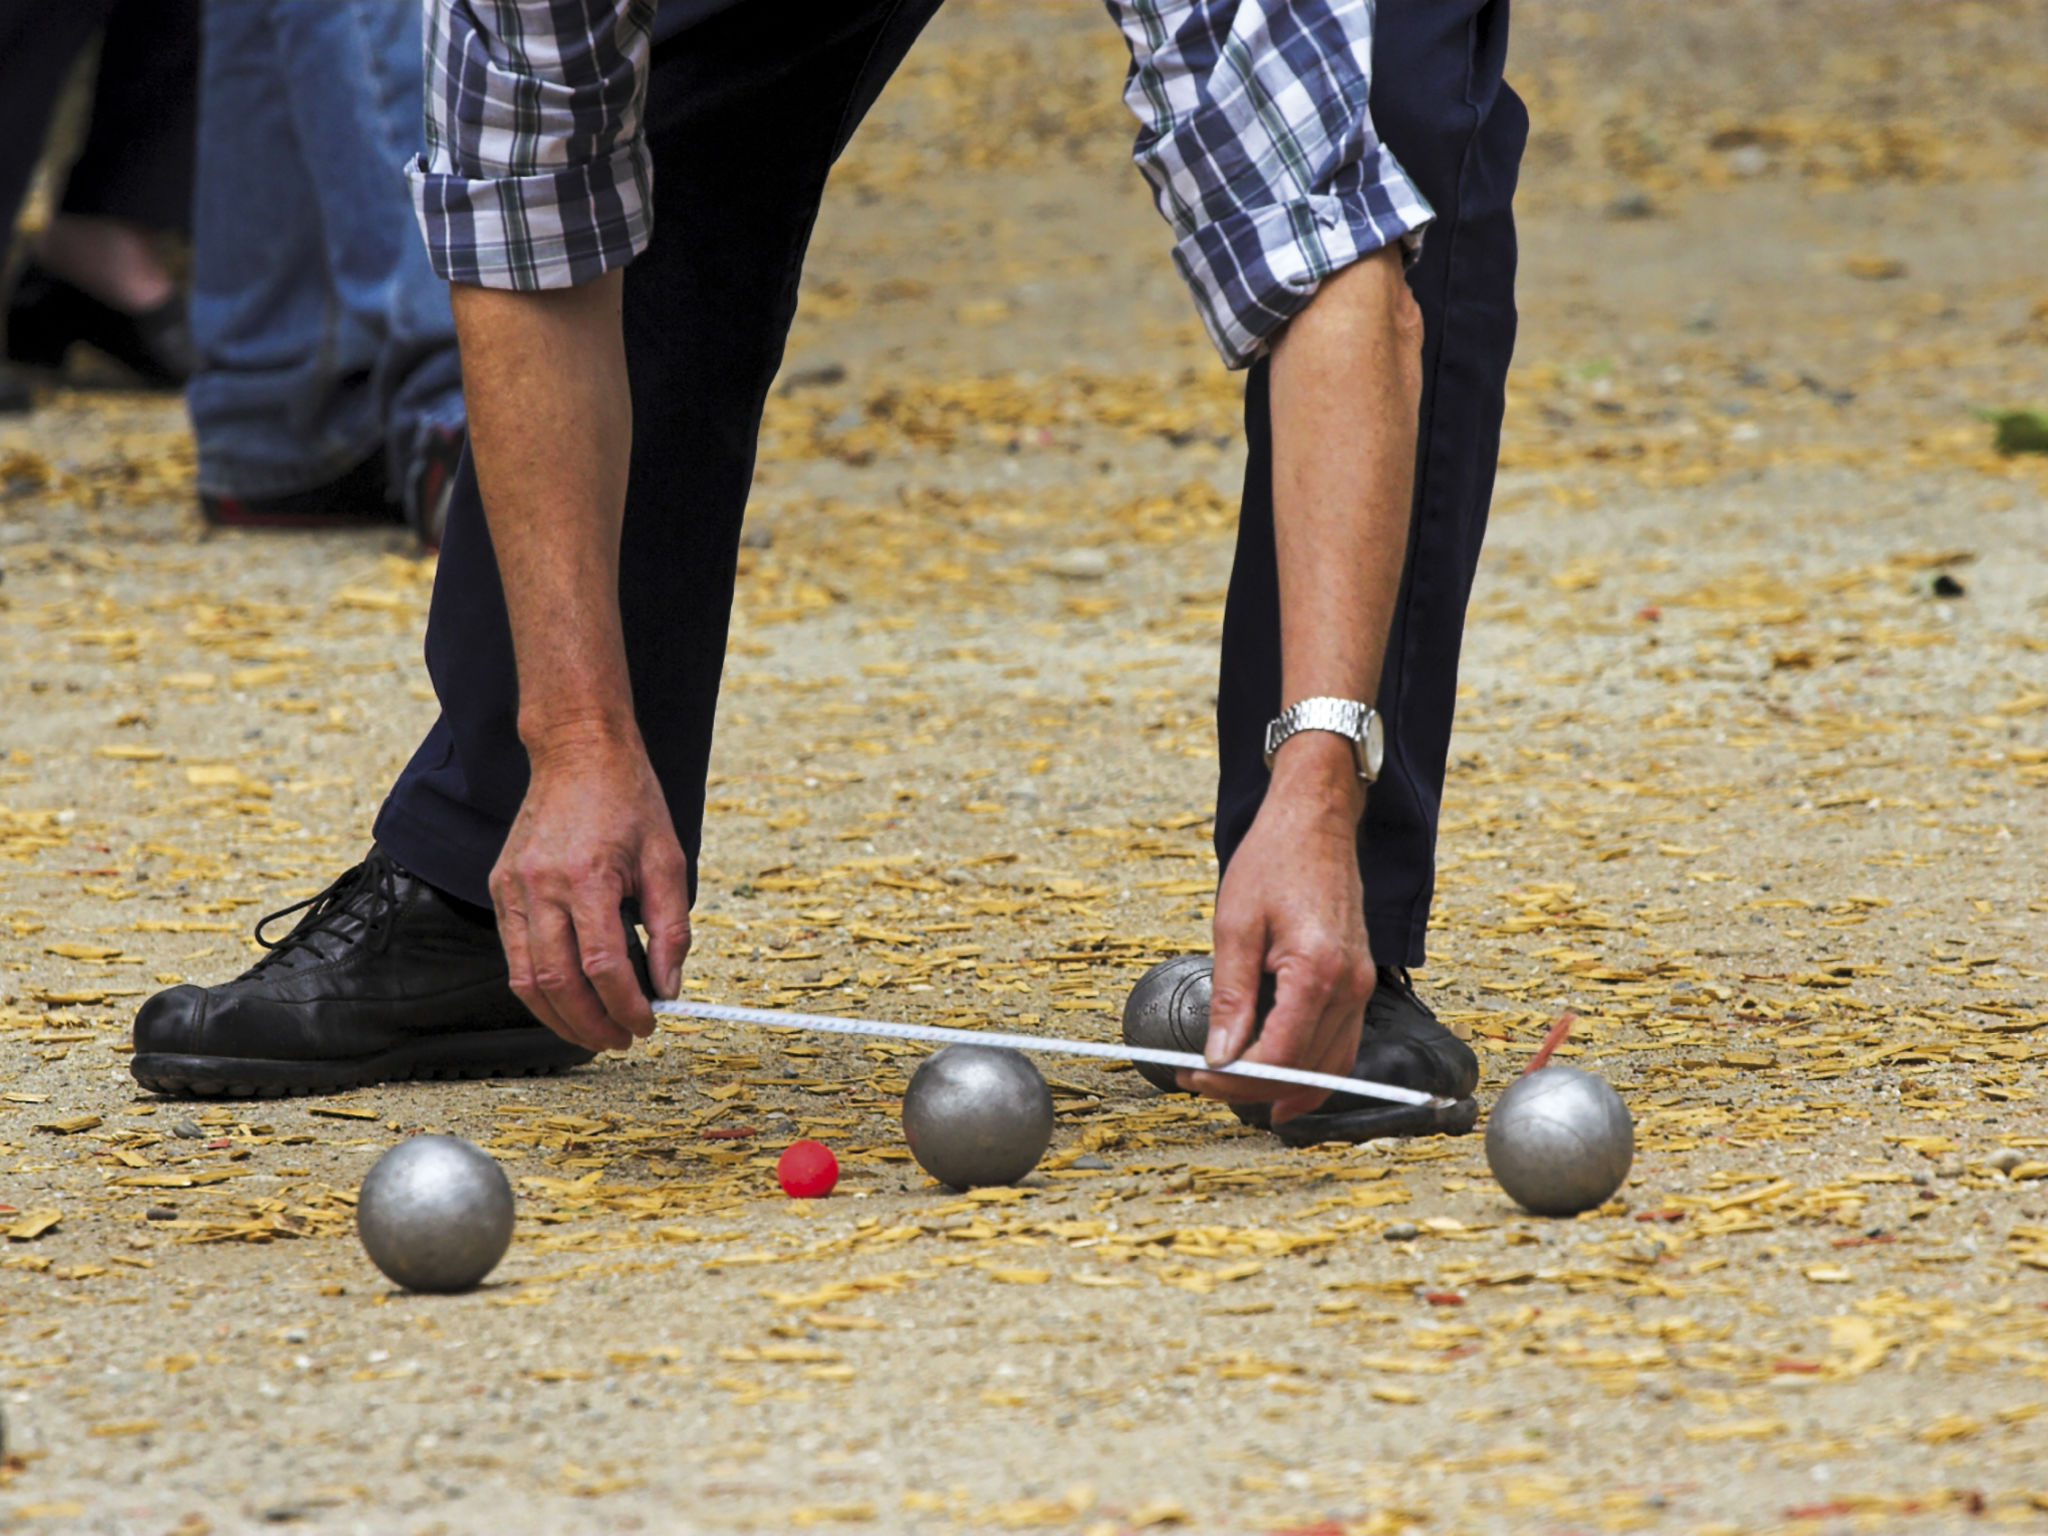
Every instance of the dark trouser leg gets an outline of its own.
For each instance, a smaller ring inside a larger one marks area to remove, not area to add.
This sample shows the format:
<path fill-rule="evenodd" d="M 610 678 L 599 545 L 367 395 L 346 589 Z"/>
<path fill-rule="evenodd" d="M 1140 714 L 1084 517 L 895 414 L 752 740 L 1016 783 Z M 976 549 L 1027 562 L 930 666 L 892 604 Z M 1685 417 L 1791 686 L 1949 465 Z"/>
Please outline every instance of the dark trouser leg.
<path fill-rule="evenodd" d="M 112 0 L 57 4 L 47 0 L 0 0 L 0 263 L 4 260 L 16 221 L 46 143 L 50 122 L 76 57 L 114 5 Z"/>
<path fill-rule="evenodd" d="M 1384 0 L 1378 9 L 1372 102 L 1375 127 L 1438 213 L 1408 278 L 1425 320 L 1424 374 L 1413 515 L 1403 578 L 1377 701 L 1387 726 L 1387 762 L 1371 794 L 1358 839 L 1373 960 L 1393 966 L 1421 964 L 1433 887 L 1435 835 L 1451 726 L 1464 614 L 1485 528 L 1515 324 L 1512 196 L 1528 123 L 1522 104 L 1502 80 L 1509 0 Z M 1249 456 L 1236 555 L 1226 611 L 1218 708 L 1221 765 L 1215 840 L 1224 863 L 1251 826 L 1267 785 L 1262 759 L 1264 725 L 1281 708 L 1278 587 L 1273 538 L 1267 371 L 1262 363 L 1250 374 L 1246 403 Z"/>
<path fill-rule="evenodd" d="M 150 228 L 184 231 L 190 227 L 196 139 L 200 36 L 200 0 L 121 0 L 106 22 L 90 129 L 66 185 L 62 212 L 123 218 Z"/>
<path fill-rule="evenodd" d="M 704 789 L 737 553 L 761 410 L 782 353 L 806 244 L 829 166 L 939 0 L 750 0 L 682 33 L 657 48 L 646 117 L 658 202 L 653 243 L 626 272 L 623 321 L 634 400 L 634 443 L 622 546 L 621 603 L 637 717 L 694 875 L 701 843 Z M 401 863 L 435 885 L 477 904 L 488 901 L 487 879 L 526 789 L 529 764 L 516 732 L 517 680 L 502 591 L 472 468 L 466 461 L 454 487 L 425 646 L 442 713 L 389 795 L 375 834 Z"/>

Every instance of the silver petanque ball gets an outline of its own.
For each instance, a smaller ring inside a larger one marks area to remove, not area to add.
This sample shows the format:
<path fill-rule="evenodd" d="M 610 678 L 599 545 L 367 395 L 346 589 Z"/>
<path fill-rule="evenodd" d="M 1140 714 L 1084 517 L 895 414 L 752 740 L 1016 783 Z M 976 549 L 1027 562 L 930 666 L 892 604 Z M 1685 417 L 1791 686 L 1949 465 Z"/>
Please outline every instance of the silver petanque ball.
<path fill-rule="evenodd" d="M 1634 1147 L 1632 1118 L 1623 1100 L 1614 1088 L 1597 1074 L 1566 1065 L 1550 1065 L 1519 1079 L 1500 1095 L 1489 1115 L 1485 1135 L 1486 1156 L 1493 1175 L 1508 1195 L 1536 1215 L 1569 1216 L 1602 1205 L 1621 1187 L 1631 1169 Z"/>
<path fill-rule="evenodd" d="M 514 1199 L 508 1179 L 495 1160 L 477 1145 L 458 1137 L 434 1134 L 411 1137 L 383 1154 L 362 1182 L 356 1208 L 358 1234 L 370 1258 L 387 1277 L 406 1289 L 423 1292 L 455 1292 L 472 1288 L 486 1277 L 506 1253 L 514 1228 Z"/>
<path fill-rule="evenodd" d="M 1125 1045 L 1202 1054 L 1209 1026 L 1213 965 L 1210 955 L 1187 955 L 1163 961 L 1146 972 L 1134 986 L 1123 1009 L 1122 1036 Z M 1134 1063 L 1137 1071 L 1149 1082 L 1164 1092 L 1179 1091 L 1173 1068 L 1141 1061 Z"/>
<path fill-rule="evenodd" d="M 910 1080 L 903 1103 L 903 1125 L 909 1147 L 920 1166 L 939 1182 L 957 1189 L 1013 1184 L 1033 1170 L 1049 1144 L 1054 1122 L 1053 1096 L 1039 1071 L 1027 1057 L 1014 1049 L 957 1043 L 941 1049 L 921 1064 Z"/>

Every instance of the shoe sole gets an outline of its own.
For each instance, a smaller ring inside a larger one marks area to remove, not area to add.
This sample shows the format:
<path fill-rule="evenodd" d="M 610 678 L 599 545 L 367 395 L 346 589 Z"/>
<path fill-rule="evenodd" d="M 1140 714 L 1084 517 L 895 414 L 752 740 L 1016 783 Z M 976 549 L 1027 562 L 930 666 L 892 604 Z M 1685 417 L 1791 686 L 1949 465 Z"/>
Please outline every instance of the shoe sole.
<path fill-rule="evenodd" d="M 1360 1143 L 1384 1138 L 1441 1135 L 1455 1136 L 1470 1133 L 1478 1120 L 1478 1101 L 1468 1096 L 1443 1107 L 1398 1105 L 1384 1102 L 1356 1110 L 1335 1112 L 1318 1111 L 1297 1117 L 1272 1131 L 1287 1147 L 1300 1148 L 1333 1142 Z"/>
<path fill-rule="evenodd" d="M 322 531 L 342 531 L 397 526 L 392 517 L 381 512 L 271 512 L 243 509 L 231 510 L 209 506 L 201 508 L 208 526 L 231 529 Z"/>
<path fill-rule="evenodd" d="M 385 1082 L 416 1080 L 467 1080 L 552 1075 L 589 1062 L 595 1054 L 551 1035 L 536 1041 L 533 1031 L 525 1029 L 476 1033 L 419 1041 L 369 1057 L 342 1060 L 299 1061 L 152 1053 L 137 1055 L 130 1064 L 133 1077 L 147 1090 L 170 1097 L 278 1098 L 339 1092 Z"/>
<path fill-rule="evenodd" d="M 1276 1129 L 1270 1123 L 1270 1106 L 1263 1103 L 1232 1105 L 1239 1121 L 1253 1128 L 1272 1132 L 1291 1148 L 1333 1142 L 1355 1143 L 1391 1137 L 1468 1134 L 1476 1125 L 1478 1114 L 1477 1098 L 1466 1096 L 1444 1107 L 1399 1105 L 1392 1102 L 1352 1100 L 1358 1107 L 1346 1110 L 1318 1110 L 1299 1116 Z"/>

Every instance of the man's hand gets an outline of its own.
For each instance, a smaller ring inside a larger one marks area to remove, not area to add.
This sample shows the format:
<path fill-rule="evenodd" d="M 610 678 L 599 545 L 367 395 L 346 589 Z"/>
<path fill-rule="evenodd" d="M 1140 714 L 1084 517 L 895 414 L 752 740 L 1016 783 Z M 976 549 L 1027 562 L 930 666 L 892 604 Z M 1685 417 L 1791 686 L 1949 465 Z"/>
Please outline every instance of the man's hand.
<path fill-rule="evenodd" d="M 675 997 L 689 943 L 687 864 L 635 720 L 618 597 L 620 536 L 631 443 L 631 412 L 620 320 L 622 274 L 615 272 L 578 288 L 532 293 L 454 286 L 453 305 L 461 342 L 471 443 L 513 634 L 520 690 L 519 730 L 532 767 L 528 790 L 490 881 L 514 992 L 557 1034 L 592 1049 L 622 1048 L 653 1031 L 653 1016 L 629 963 L 621 901 L 637 897 L 649 936 L 649 961 L 658 994 Z"/>
<path fill-rule="evenodd" d="M 592 1050 L 623 1049 L 652 1033 L 655 1020 L 629 960 L 621 903 L 636 897 L 648 935 L 649 968 L 662 998 L 677 996 L 682 965 L 690 946 L 686 858 L 645 752 L 637 740 L 620 742 L 587 733 L 531 750 L 532 772 L 529 790 L 490 880 L 513 991 L 540 1021 L 565 1038 Z"/>
<path fill-rule="evenodd" d="M 1416 441 L 1423 325 L 1395 249 L 1361 260 L 1330 279 L 1274 345 L 1270 367 L 1274 518 L 1281 615 L 1282 706 L 1314 695 L 1373 701 L 1406 551 Z M 1218 1066 L 1238 1057 L 1343 1075 L 1353 1066 L 1374 974 L 1364 927 L 1355 838 L 1365 799 L 1351 745 L 1332 733 L 1308 731 L 1281 746 L 1260 812 L 1232 858 L 1217 899 L 1209 1063 Z M 1220 1099 L 1274 1101 L 1275 1124 L 1314 1108 L 1326 1095 L 1213 1073 L 1191 1073 L 1183 1085 Z M 1277 1000 L 1255 1044 L 1257 993 L 1264 973 L 1276 976 Z"/>
<path fill-rule="evenodd" d="M 1327 733 L 1305 733 L 1286 742 L 1275 760 L 1274 782 L 1251 829 L 1234 854 L 1219 892 L 1215 921 L 1215 963 L 1206 1058 L 1215 1065 L 1242 1059 L 1343 1075 L 1352 1068 L 1375 975 L 1367 950 L 1354 831 L 1364 801 L 1349 743 Z M 1231 1102 L 1274 1099 L 1274 1125 L 1319 1106 L 1327 1094 L 1229 1074 L 1180 1073 L 1182 1087 Z M 1260 1027 L 1256 1009 L 1262 978 L 1269 971 L 1276 979 L 1275 1003 Z"/>

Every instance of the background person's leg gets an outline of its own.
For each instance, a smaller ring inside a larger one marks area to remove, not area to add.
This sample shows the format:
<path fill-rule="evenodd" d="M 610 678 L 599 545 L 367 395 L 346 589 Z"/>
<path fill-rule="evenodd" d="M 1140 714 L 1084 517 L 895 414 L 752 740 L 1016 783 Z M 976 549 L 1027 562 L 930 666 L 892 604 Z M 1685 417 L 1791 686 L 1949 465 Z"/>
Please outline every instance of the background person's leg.
<path fill-rule="evenodd" d="M 186 231 L 190 223 L 197 127 L 200 0 L 117 0 L 105 25 L 91 122 L 82 149 L 70 172 L 59 209 L 63 214 L 120 219 L 154 230 Z"/>
<path fill-rule="evenodd" d="M 637 717 L 695 878 L 702 833 L 704 787 L 743 519 L 761 410 L 793 316 L 804 250 L 831 162 L 939 1 L 752 0 L 658 46 L 646 117 L 659 199 L 652 244 L 626 272 L 624 326 L 634 401 L 634 446 L 622 548 L 621 600 Z M 488 876 L 526 789 L 529 763 L 516 731 L 517 681 L 501 586 L 472 467 L 466 461 L 457 479 L 425 643 L 442 714 L 392 790 L 377 821 L 376 837 L 404 866 L 463 900 L 488 903 Z"/>
<path fill-rule="evenodd" d="M 1503 80 L 1509 0 L 1381 0 L 1375 41 L 1372 110 L 1376 129 L 1438 213 L 1409 277 L 1425 321 L 1424 375 L 1413 513 L 1406 564 L 1377 699 L 1389 744 L 1383 773 L 1371 792 L 1359 839 L 1368 931 L 1375 962 L 1388 967 L 1421 964 L 1434 882 L 1435 835 L 1452 720 L 1465 610 L 1483 538 L 1496 464 L 1504 387 L 1515 335 L 1513 191 L 1527 127 L 1526 111 Z M 1218 706 L 1220 773 L 1215 843 L 1225 864 L 1255 818 L 1268 781 L 1262 758 L 1264 726 L 1282 706 L 1266 367 L 1261 363 L 1247 380 L 1246 411 L 1249 453 L 1237 547 L 1226 612 Z"/>
<path fill-rule="evenodd" d="M 80 51 L 104 21 L 114 0 L 82 0 L 54 5 L 50 0 L 0 0 L 0 221 L 4 221 L 5 238 L 0 240 L 0 257 L 4 255 L 43 152 L 54 111 Z"/>
<path fill-rule="evenodd" d="M 431 268 L 414 214 L 404 166 L 422 149 L 424 72 L 419 9 L 387 0 L 271 0 L 300 144 L 310 149 L 303 172 L 320 211 L 327 265 L 338 304 L 375 347 L 367 386 L 383 440 L 385 472 L 394 497 L 407 480 L 426 434 L 464 424 L 460 367 L 446 285 Z"/>
<path fill-rule="evenodd" d="M 276 498 L 334 483 L 378 453 L 383 437 L 371 380 L 378 357 L 378 331 L 350 313 L 330 275 L 324 214 L 306 168 L 314 157 L 344 150 L 302 136 L 302 120 L 319 129 L 320 114 L 301 112 L 306 100 L 331 87 L 319 78 L 293 78 L 305 56 L 287 47 L 278 0 L 207 0 L 204 17 L 199 160 L 196 182 L 191 320 L 199 366 L 186 393 L 198 448 L 198 486 L 203 497 Z M 322 63 L 321 70 L 346 67 L 345 56 Z M 337 48 L 346 43 L 346 27 L 335 26 Z"/>

